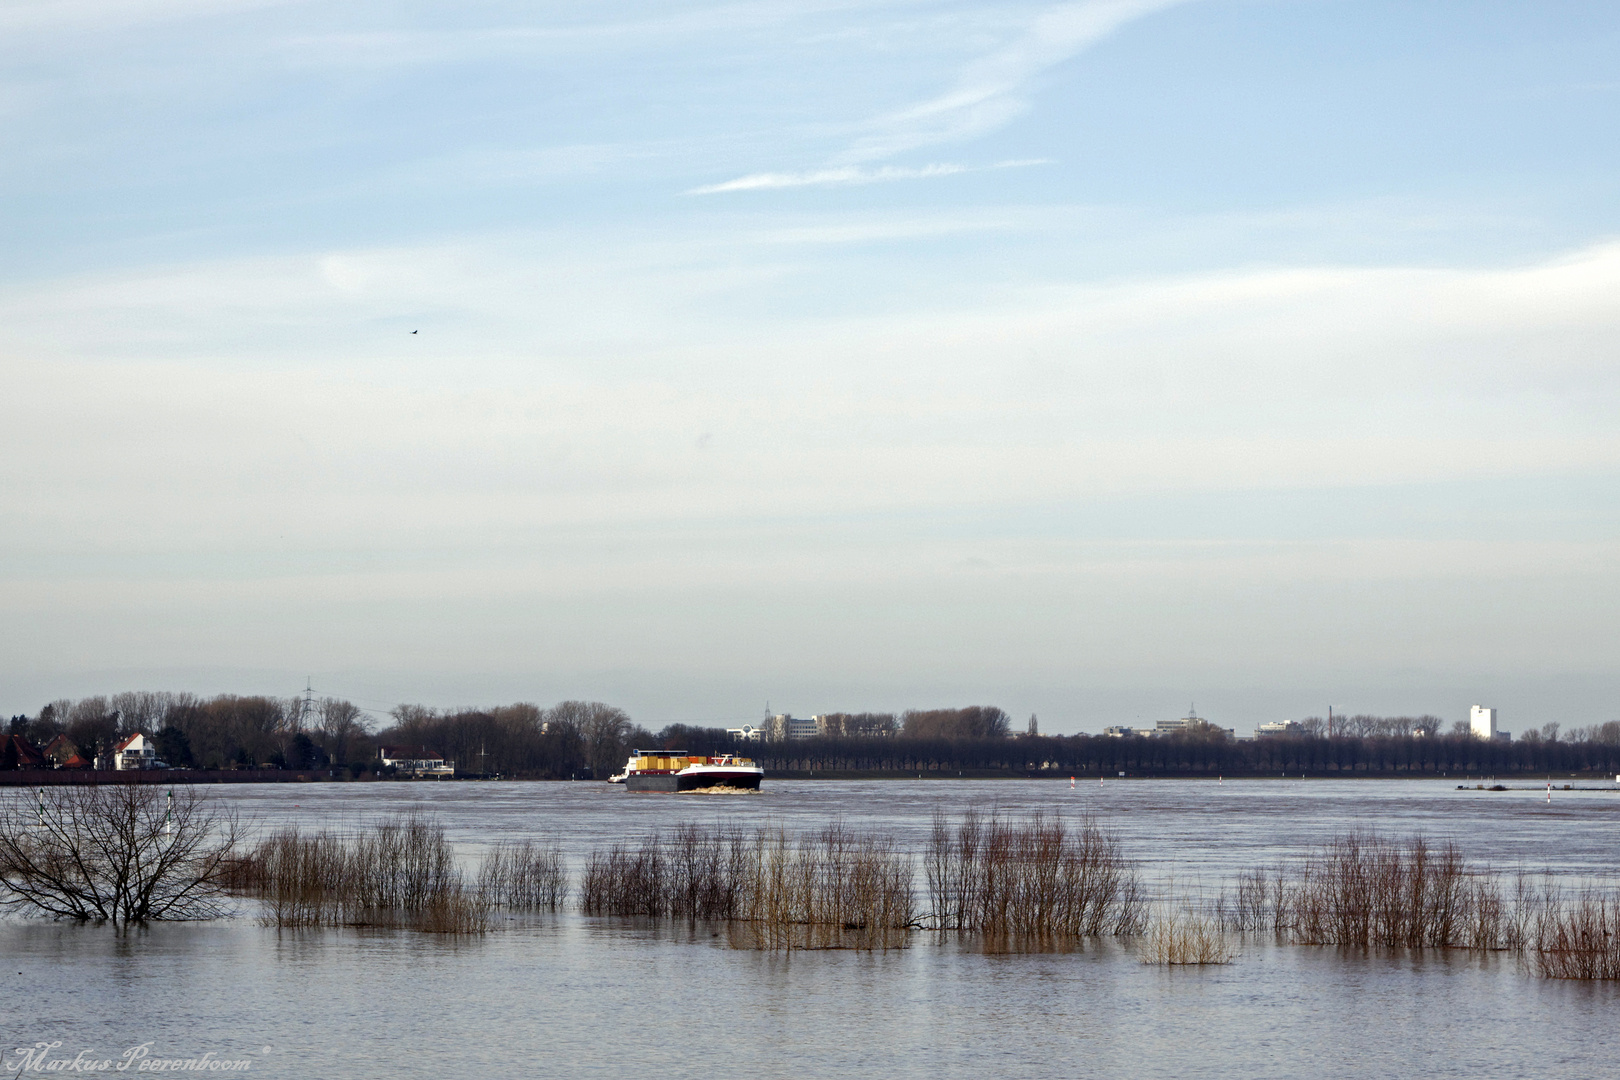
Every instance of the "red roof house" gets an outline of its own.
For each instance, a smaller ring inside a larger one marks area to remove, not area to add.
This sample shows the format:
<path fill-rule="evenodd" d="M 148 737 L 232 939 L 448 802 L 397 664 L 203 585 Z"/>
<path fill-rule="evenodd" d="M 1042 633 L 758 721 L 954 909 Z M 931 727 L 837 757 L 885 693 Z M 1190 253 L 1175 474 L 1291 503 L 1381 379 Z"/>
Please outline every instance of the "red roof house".
<path fill-rule="evenodd" d="M 48 761 L 41 752 L 20 735 L 7 735 L 0 742 L 0 769 L 8 770 L 27 769 L 41 769 L 50 767 Z"/>

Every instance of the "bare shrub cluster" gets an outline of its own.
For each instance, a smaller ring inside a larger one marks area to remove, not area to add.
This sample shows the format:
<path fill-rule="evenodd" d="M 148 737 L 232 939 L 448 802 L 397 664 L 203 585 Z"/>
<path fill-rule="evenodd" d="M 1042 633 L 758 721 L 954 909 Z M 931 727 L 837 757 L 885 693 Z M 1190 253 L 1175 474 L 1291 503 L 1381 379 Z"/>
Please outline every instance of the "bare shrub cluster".
<path fill-rule="evenodd" d="M 742 917 L 752 857 L 750 838 L 742 832 L 705 829 L 694 825 L 681 825 L 669 841 L 656 832 L 644 837 L 638 846 L 619 843 L 592 852 L 587 860 L 580 888 L 580 908 L 586 914 L 657 918 L 673 916 L 710 920 L 726 920 Z"/>
<path fill-rule="evenodd" d="M 1146 922 L 1148 906 L 1135 865 L 1125 857 L 1117 838 L 1088 821 L 1075 828 L 1058 818 L 1037 813 L 1017 822 L 969 811 L 954 828 L 943 814 L 937 812 L 924 861 L 932 927 L 1025 946 L 1071 941 L 1087 936 L 1140 934 Z"/>
<path fill-rule="evenodd" d="M 1290 931 L 1297 942 L 1316 944 L 1494 949 L 1514 947 L 1498 878 L 1488 872 L 1471 873 L 1458 847 L 1449 843 L 1432 850 L 1421 836 L 1392 841 L 1370 834 L 1348 833 L 1329 843 L 1319 854 L 1307 860 L 1290 898 Z"/>
<path fill-rule="evenodd" d="M 1138 952 L 1139 959 L 1146 964 L 1175 965 L 1223 965 L 1231 962 L 1237 952 L 1217 915 L 1201 914 L 1178 908 L 1171 908 L 1151 920 Z"/>
<path fill-rule="evenodd" d="M 488 927 L 489 905 L 477 888 L 469 885 L 458 866 L 442 825 L 415 815 L 406 815 L 357 833 L 303 832 L 296 828 L 281 829 L 259 842 L 233 864 L 230 883 L 235 891 L 262 900 L 267 924 L 281 927 L 346 926 L 413 929 L 445 933 L 481 933 Z"/>
<path fill-rule="evenodd" d="M 1620 898 L 1611 893 L 1587 891 L 1567 901 L 1555 894 L 1543 908 L 1529 952 L 1532 966 L 1544 978 L 1587 980 L 1620 980 Z"/>
<path fill-rule="evenodd" d="M 1554 883 L 1522 871 L 1508 875 L 1468 864 L 1455 845 L 1430 846 L 1421 836 L 1395 840 L 1368 833 L 1347 833 L 1332 840 L 1293 869 L 1250 869 L 1239 876 L 1233 898 L 1222 897 L 1215 910 L 1220 926 L 1227 931 L 1272 931 L 1285 941 L 1302 944 L 1516 951 L 1525 955 L 1534 971 L 1545 978 L 1620 980 L 1620 894 L 1592 887 L 1569 897 Z"/>
<path fill-rule="evenodd" d="M 237 843 L 238 825 L 234 815 L 211 807 L 197 790 L 183 787 L 178 794 L 151 786 L 122 785 L 105 787 L 59 788 L 13 795 L 0 810 L 0 907 L 78 921 L 111 922 L 116 928 L 149 921 L 211 919 L 228 913 L 224 873 Z"/>
<path fill-rule="evenodd" d="M 904 944 L 904 931 L 915 923 L 911 857 L 900 852 L 891 838 L 854 832 L 836 823 L 814 833 L 792 838 L 781 829 L 766 827 L 749 832 L 682 825 L 669 841 L 654 832 L 637 845 L 616 844 L 590 854 L 581 883 L 580 908 L 589 915 L 684 917 L 747 924 L 746 943 L 769 949 L 822 947 L 887 948 Z"/>
<path fill-rule="evenodd" d="M 500 843 L 483 858 L 478 874 L 478 892 L 487 904 L 513 910 L 558 910 L 567 892 L 567 878 L 560 848 L 556 844 L 544 845 L 529 841 Z"/>
<path fill-rule="evenodd" d="M 1239 877 L 1234 902 L 1221 904 L 1220 919 L 1227 928 L 1248 931 L 1269 929 L 1299 944 L 1500 950 L 1521 948 L 1536 905 L 1523 875 L 1514 894 L 1505 893 L 1501 877 L 1487 869 L 1469 867 L 1454 843 L 1432 848 L 1422 836 L 1394 840 L 1370 833 L 1350 832 L 1334 838 L 1292 871 L 1249 870 Z"/>
<path fill-rule="evenodd" d="M 906 932 L 915 922 L 912 857 L 900 851 L 892 838 L 853 832 L 837 822 L 794 842 L 779 830 L 761 829 L 754 846 L 756 857 L 748 898 L 747 919 L 759 932 L 763 948 L 847 946 L 864 949 L 899 947 L 905 943 Z"/>

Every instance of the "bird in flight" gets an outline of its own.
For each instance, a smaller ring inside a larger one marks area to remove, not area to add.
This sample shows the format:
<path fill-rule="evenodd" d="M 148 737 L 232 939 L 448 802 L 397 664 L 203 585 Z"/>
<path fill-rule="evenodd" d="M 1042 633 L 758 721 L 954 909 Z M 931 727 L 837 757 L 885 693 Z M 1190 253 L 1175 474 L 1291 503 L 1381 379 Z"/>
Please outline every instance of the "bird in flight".
<path fill-rule="evenodd" d="M 414 330 L 410 332 L 414 335 L 419 333 L 419 331 L 418 330 Z"/>

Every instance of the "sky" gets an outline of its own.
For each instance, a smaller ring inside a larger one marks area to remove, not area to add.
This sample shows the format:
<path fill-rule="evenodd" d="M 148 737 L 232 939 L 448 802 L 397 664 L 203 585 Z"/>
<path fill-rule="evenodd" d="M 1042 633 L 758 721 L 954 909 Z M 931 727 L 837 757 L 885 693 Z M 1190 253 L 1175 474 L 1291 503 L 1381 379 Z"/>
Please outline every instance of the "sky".
<path fill-rule="evenodd" d="M 230 0 L 12 0 L 0 6 L 0 710 L 31 713 L 49 699 L 140 688 L 291 695 L 308 686 L 374 708 L 594 698 L 624 705 L 639 722 L 742 723 L 762 715 L 995 703 L 1056 733 L 1198 713 L 1231 728 L 1339 711 L 1464 717 L 1471 703 L 1495 704 L 1505 729 L 1620 720 L 1620 7 L 1609 3 L 1374 0 L 855 0 L 553 3 Z"/>

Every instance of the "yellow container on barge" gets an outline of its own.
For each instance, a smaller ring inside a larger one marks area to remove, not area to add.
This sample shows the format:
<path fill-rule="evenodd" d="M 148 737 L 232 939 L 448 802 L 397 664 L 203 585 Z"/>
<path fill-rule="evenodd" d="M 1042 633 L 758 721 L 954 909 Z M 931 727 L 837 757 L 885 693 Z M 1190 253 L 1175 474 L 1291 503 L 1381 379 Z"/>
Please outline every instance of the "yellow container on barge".
<path fill-rule="evenodd" d="M 667 750 L 653 753 L 637 750 L 632 753 L 622 774 L 610 778 L 610 782 L 621 784 L 630 791 L 682 792 L 716 788 L 758 790 L 763 778 L 763 770 L 752 760 L 731 754 L 713 755 L 696 755 L 683 751 Z"/>

